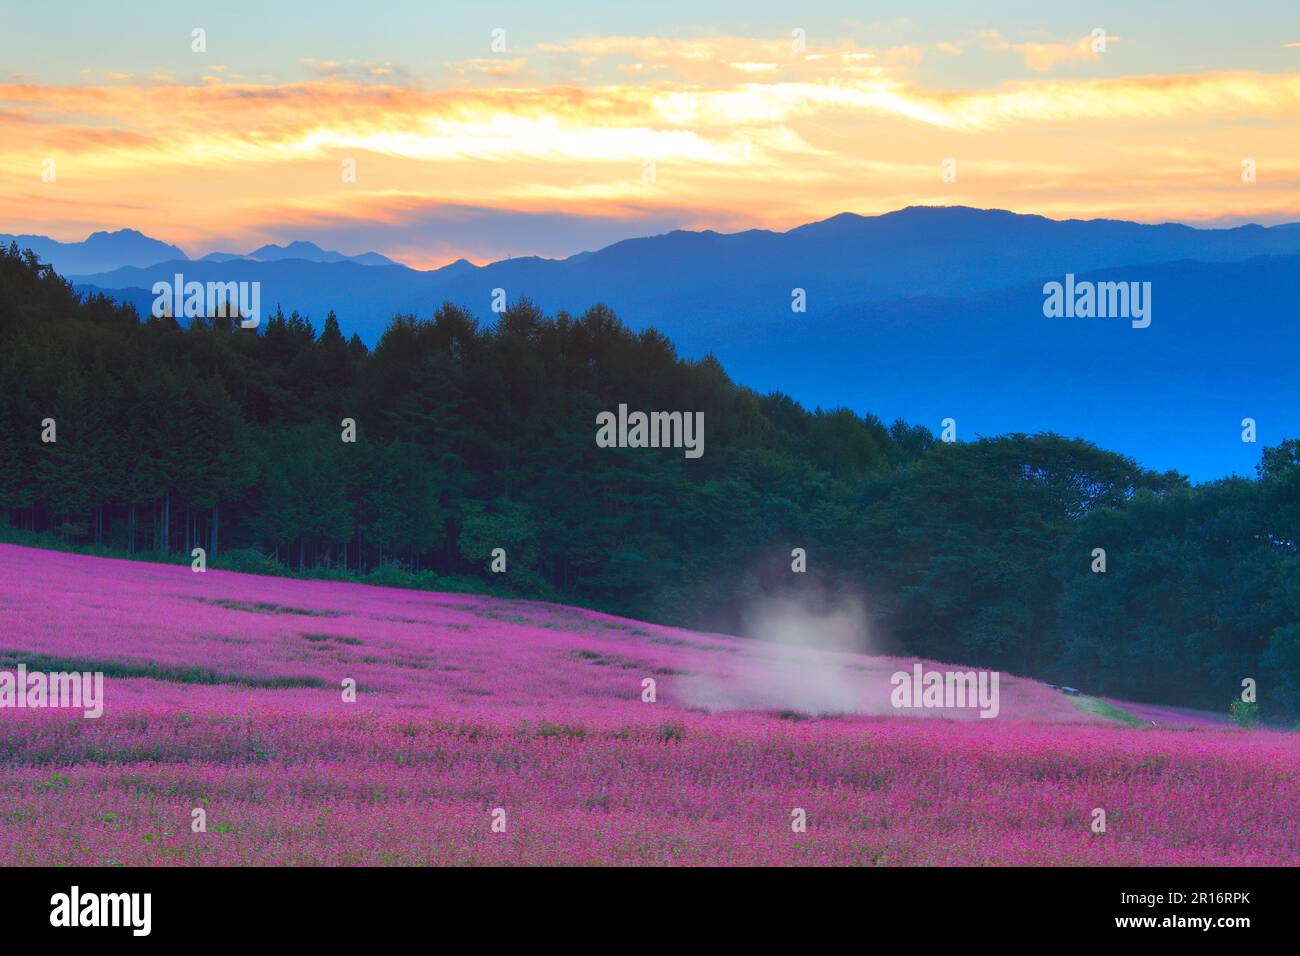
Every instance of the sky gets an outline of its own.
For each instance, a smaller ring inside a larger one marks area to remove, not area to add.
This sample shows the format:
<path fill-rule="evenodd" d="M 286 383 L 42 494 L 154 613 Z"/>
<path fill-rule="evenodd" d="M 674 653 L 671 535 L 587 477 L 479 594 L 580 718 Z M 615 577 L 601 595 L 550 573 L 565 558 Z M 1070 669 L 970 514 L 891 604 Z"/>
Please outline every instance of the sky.
<path fill-rule="evenodd" d="M 800 2 L 498 3 L 383 2 L 62 3 L 56 7 L 0 0 L 0 232 L 42 234 L 70 242 L 100 229 L 136 228 L 196 256 L 306 238 L 350 254 L 373 250 L 419 268 L 524 255 L 562 256 L 672 229 L 785 229 L 842 212 L 879 213 L 914 204 L 964 204 L 1065 218 L 1105 217 L 1211 225 L 1300 221 L 1300 3 L 1287 2 L 909 2 L 905 4 Z"/>

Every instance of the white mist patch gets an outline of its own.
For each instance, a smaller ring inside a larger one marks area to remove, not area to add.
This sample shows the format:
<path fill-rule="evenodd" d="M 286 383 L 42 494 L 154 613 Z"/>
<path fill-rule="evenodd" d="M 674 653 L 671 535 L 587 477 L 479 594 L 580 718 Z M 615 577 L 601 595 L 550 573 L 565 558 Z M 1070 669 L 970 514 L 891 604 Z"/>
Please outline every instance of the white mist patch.
<path fill-rule="evenodd" d="M 715 673 L 695 676 L 682 685 L 687 704 L 712 710 L 782 709 L 813 715 L 828 713 L 887 713 L 891 709 L 886 688 L 877 664 L 864 656 L 873 650 L 868 618 L 862 602 L 855 600 L 820 606 L 787 598 L 763 599 L 748 612 L 746 632 L 752 638 Z"/>

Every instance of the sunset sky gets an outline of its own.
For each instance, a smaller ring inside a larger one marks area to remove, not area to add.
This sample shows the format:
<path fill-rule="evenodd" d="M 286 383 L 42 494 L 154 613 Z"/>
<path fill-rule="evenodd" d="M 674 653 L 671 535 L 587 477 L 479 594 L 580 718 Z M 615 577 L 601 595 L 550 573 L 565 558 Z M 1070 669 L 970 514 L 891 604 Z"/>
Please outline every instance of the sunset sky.
<path fill-rule="evenodd" d="M 1223 224 L 1300 220 L 1300 3 L 1287 2 L 1004 3 L 996 14 L 969 0 L 887 5 L 807 2 L 568 3 L 561 14 L 537 4 L 403 2 L 23 4 L 0 0 L 0 231 L 76 240 L 97 229 L 135 228 L 197 255 L 305 238 L 351 254 L 373 249 L 417 267 L 526 254 L 560 256 L 674 228 L 785 228 L 845 211 L 874 214 L 913 204 L 965 204 L 1049 215 Z M 1257 182 L 1243 183 L 1242 163 L 1255 161 Z M 955 159 L 956 182 L 942 179 L 945 159 Z M 194 29 L 206 31 L 206 51 L 194 51 Z"/>

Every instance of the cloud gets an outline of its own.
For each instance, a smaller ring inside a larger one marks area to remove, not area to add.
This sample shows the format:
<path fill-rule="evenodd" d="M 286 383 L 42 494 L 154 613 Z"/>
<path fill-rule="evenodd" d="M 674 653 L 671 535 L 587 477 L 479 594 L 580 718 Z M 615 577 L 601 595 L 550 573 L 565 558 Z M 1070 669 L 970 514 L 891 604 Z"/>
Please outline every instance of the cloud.
<path fill-rule="evenodd" d="M 394 65 L 388 61 L 381 63 L 366 61 L 356 61 L 316 60 L 312 58 L 305 58 L 300 62 L 316 76 L 327 79 L 337 79 L 352 78 L 359 81 L 378 79 L 389 81 L 399 77 L 405 77 L 408 73 L 402 68 Z M 222 72 L 226 67 L 214 67 L 214 72 Z"/>
<path fill-rule="evenodd" d="M 1021 55 L 1027 67 L 1037 72 L 1046 72 L 1066 63 L 1097 61 L 1109 44 L 1121 41 L 1121 37 L 1105 35 L 1103 30 L 1101 37 L 1090 34 L 1068 42 L 1027 41 L 1014 43 L 1008 40 L 996 29 L 985 29 L 961 40 L 939 42 L 935 47 L 945 54 L 959 55 L 974 47 L 995 53 Z"/>
<path fill-rule="evenodd" d="M 1070 215 L 1124 215 L 1143 219 L 1299 215 L 1300 173 L 1294 119 L 1300 112 L 1300 74 L 1245 71 L 1118 77 L 1038 76 L 976 88 L 918 83 L 909 70 L 919 52 L 905 46 L 871 51 L 847 43 L 795 52 L 787 39 L 586 38 L 486 62 L 512 71 L 493 76 L 470 69 L 452 89 L 415 85 L 390 63 L 306 61 L 310 80 L 260 83 L 209 73 L 210 83 L 180 84 L 164 76 L 95 85 L 0 84 L 0 218 L 13 230 L 85 236 L 86 226 L 131 225 L 183 245 L 253 234 L 272 222 L 292 239 L 293 229 L 365 228 L 366 247 L 427 264 L 458 255 L 564 254 L 647 229 L 723 225 L 786 227 L 846 210 L 872 212 L 912 203 L 966 204 Z M 588 58 L 596 81 L 542 83 L 537 76 L 566 75 L 547 57 Z M 1247 191 L 1236 174 L 1244 142 L 1269 172 Z M 993 30 L 951 46 L 1025 56 Z M 448 209 L 494 210 L 523 217 L 518 222 L 482 214 L 458 220 Z M 938 162 L 951 155 L 960 161 L 957 183 L 941 182 Z M 59 182 L 41 184 L 38 171 L 46 157 L 59 160 Z M 344 160 L 355 162 L 356 183 L 339 177 Z M 1105 151 L 1078 148 L 1100 138 Z"/>
<path fill-rule="evenodd" d="M 654 76 L 658 79 L 666 76 L 685 81 L 715 84 L 733 81 L 736 73 L 766 78 L 787 80 L 817 77 L 844 77 L 863 70 L 877 55 L 875 51 L 862 49 L 850 40 L 835 46 L 815 46 L 807 50 L 794 44 L 791 37 L 767 38 L 720 36 L 687 39 L 655 36 L 589 36 L 562 43 L 539 44 L 538 52 L 556 57 L 566 55 L 578 57 L 585 67 L 605 66 L 624 76 Z M 904 57 L 909 56 L 903 47 L 894 53 Z"/>
<path fill-rule="evenodd" d="M 490 76 L 513 76 L 519 74 L 524 68 L 527 62 L 523 56 L 509 59 L 493 58 L 476 59 L 469 61 L 469 66 L 474 70 Z"/>
<path fill-rule="evenodd" d="M 1023 56 L 1026 64 L 1030 69 L 1041 72 L 1048 71 L 1063 63 L 1096 61 L 1109 44 L 1119 41 L 1119 37 L 1110 36 L 1094 37 L 1090 35 L 1080 38 L 1072 43 L 1048 43 L 1030 42 L 1011 45 L 1011 49 Z"/>
<path fill-rule="evenodd" d="M 340 74 L 344 71 L 342 66 L 339 62 L 332 60 L 325 60 L 319 61 L 309 58 L 303 60 L 303 62 L 308 68 L 317 74 L 323 76 L 331 76 Z"/>

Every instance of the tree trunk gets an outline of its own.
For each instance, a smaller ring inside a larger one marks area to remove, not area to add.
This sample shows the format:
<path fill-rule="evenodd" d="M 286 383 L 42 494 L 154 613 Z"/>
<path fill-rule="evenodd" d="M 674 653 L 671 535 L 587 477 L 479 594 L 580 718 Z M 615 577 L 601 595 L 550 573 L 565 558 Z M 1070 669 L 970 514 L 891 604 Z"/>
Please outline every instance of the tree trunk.
<path fill-rule="evenodd" d="M 217 554 L 218 544 L 219 501 L 213 508 L 210 538 L 209 558 L 215 558 Z"/>

